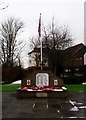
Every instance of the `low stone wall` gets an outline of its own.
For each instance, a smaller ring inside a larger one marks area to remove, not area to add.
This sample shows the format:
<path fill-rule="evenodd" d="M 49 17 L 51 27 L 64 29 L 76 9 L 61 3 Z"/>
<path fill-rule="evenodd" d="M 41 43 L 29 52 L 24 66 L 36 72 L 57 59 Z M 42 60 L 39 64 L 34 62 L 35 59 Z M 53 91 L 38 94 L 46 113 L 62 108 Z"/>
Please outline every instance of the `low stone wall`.
<path fill-rule="evenodd" d="M 17 90 L 17 97 L 20 98 L 33 98 L 40 97 L 44 97 L 57 98 L 57 97 L 62 98 L 67 97 L 68 93 L 68 91 L 25 91 Z"/>

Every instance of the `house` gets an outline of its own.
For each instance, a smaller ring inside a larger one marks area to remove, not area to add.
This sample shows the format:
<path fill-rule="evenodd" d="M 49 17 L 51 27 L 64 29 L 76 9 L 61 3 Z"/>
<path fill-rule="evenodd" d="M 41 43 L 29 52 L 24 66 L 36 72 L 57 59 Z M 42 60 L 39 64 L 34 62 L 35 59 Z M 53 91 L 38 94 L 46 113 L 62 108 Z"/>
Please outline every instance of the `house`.
<path fill-rule="evenodd" d="M 77 68 L 77 69 L 86 65 L 86 46 L 81 43 L 79 44 L 78 44 L 74 46 L 68 48 L 64 50 L 64 67 L 67 68 Z"/>
<path fill-rule="evenodd" d="M 57 53 L 57 54 L 60 53 L 64 60 L 63 59 L 63 64 L 61 65 L 63 65 L 65 70 L 67 71 L 68 68 L 68 70 L 73 69 L 77 69 L 77 70 L 82 67 L 85 67 L 86 65 L 86 46 L 84 44 L 80 43 L 81 44 L 78 44 L 74 46 L 68 48 L 64 50 L 59 50 Z M 36 66 L 40 67 L 40 48 L 34 48 L 34 50 L 28 53 L 29 57 L 30 61 L 29 59 L 30 67 L 32 66 Z M 51 66 L 50 63 L 50 61 L 46 53 L 50 51 L 47 51 L 47 49 L 43 48 L 43 65 L 49 67 L 47 66 Z"/>
<path fill-rule="evenodd" d="M 78 44 L 74 46 L 68 48 L 63 51 L 62 50 L 62 54 L 64 54 L 64 59 L 65 57 L 64 61 L 64 64 L 65 68 L 70 67 L 77 67 L 81 66 L 86 65 L 86 46 L 84 44 L 80 43 L 81 44 Z M 40 48 L 34 48 L 34 50 L 28 53 L 30 60 L 29 58 L 30 66 L 32 65 L 33 66 L 40 66 Z M 47 54 L 44 54 L 45 53 L 47 52 L 47 49 L 43 48 L 43 54 L 43 59 L 44 63 L 48 66 L 48 56 L 45 55 Z"/>
<path fill-rule="evenodd" d="M 29 57 L 29 67 L 33 66 L 40 67 L 41 63 L 40 62 L 40 56 L 41 58 L 40 52 L 40 48 L 34 48 L 34 50 L 32 50 L 32 51 L 28 53 Z M 47 54 L 45 54 L 47 51 L 48 50 L 43 48 L 42 51 L 43 49 L 43 56 L 42 54 L 43 58 L 42 56 L 43 61 L 43 65 L 48 67 L 48 58 Z"/>
<path fill-rule="evenodd" d="M 65 49 L 64 52 L 64 73 L 62 74 L 61 75 L 67 79 L 64 80 L 69 81 L 68 83 L 71 81 L 72 82 L 76 81 L 76 83 L 80 83 L 84 81 L 85 81 L 86 75 L 86 46 L 84 44 L 80 43 L 81 44 L 78 44 L 69 48 Z M 69 79 L 70 77 L 70 81 Z"/>

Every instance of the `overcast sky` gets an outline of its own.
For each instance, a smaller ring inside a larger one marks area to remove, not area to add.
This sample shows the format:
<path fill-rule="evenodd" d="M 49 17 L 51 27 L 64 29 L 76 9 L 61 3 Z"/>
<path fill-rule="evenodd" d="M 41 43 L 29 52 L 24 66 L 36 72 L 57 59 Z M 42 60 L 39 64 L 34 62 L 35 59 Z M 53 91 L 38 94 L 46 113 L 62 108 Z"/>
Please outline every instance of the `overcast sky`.
<path fill-rule="evenodd" d="M 27 54 L 29 51 L 29 38 L 33 36 L 37 36 L 38 34 L 38 23 L 40 11 L 42 14 L 42 23 L 47 25 L 48 24 L 50 23 L 54 15 L 55 20 L 57 25 L 68 25 L 70 27 L 70 31 L 73 36 L 75 39 L 74 43 L 76 44 L 80 43 L 84 43 L 84 0 L 4 0 L 4 5 L 7 4 L 9 4 L 9 7 L 4 10 L 0 10 L 0 23 L 4 20 L 8 18 L 9 17 L 14 17 L 19 18 L 23 21 L 25 25 L 24 31 L 25 32 L 21 33 L 21 37 L 24 42 L 28 44 L 27 45 L 25 49 L 26 52 L 24 52 L 24 60 L 27 61 Z M 0 0 L 0 2 L 1 4 L 3 0 Z"/>

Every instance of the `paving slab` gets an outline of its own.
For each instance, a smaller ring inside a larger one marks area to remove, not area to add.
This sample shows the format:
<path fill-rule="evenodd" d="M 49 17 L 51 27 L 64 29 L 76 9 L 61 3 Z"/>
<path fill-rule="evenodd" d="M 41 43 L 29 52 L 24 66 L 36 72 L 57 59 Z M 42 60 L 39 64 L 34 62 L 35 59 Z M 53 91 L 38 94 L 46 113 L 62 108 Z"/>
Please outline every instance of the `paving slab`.
<path fill-rule="evenodd" d="M 2 118 L 86 118 L 86 93 L 82 93 L 81 91 L 81 93 L 71 92 L 68 93 L 68 97 L 64 99 L 65 98 L 24 98 L 20 99 L 16 97 L 16 92 L 3 92 L 2 97 Z"/>

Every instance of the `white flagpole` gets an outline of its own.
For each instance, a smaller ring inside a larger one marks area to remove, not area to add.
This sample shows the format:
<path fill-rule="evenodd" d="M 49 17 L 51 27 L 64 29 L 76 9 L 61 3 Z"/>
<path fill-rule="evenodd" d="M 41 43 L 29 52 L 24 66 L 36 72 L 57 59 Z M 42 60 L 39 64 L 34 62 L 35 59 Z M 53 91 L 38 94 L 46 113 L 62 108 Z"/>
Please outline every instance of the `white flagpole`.
<path fill-rule="evenodd" d="M 42 56 L 42 38 L 40 36 L 41 46 L 41 71 L 43 68 L 43 64 L 42 61 L 43 63 Z"/>
<path fill-rule="evenodd" d="M 42 52 L 42 44 L 41 31 L 41 14 L 40 12 L 39 24 L 39 28 L 38 29 L 39 35 L 40 47 L 41 59 L 41 71 L 43 68 L 42 64 L 43 65 Z"/>
<path fill-rule="evenodd" d="M 41 12 L 40 14 L 40 36 L 41 48 L 41 71 L 43 68 L 43 61 L 42 56 L 43 58 L 42 53 L 42 43 L 41 30 Z"/>

